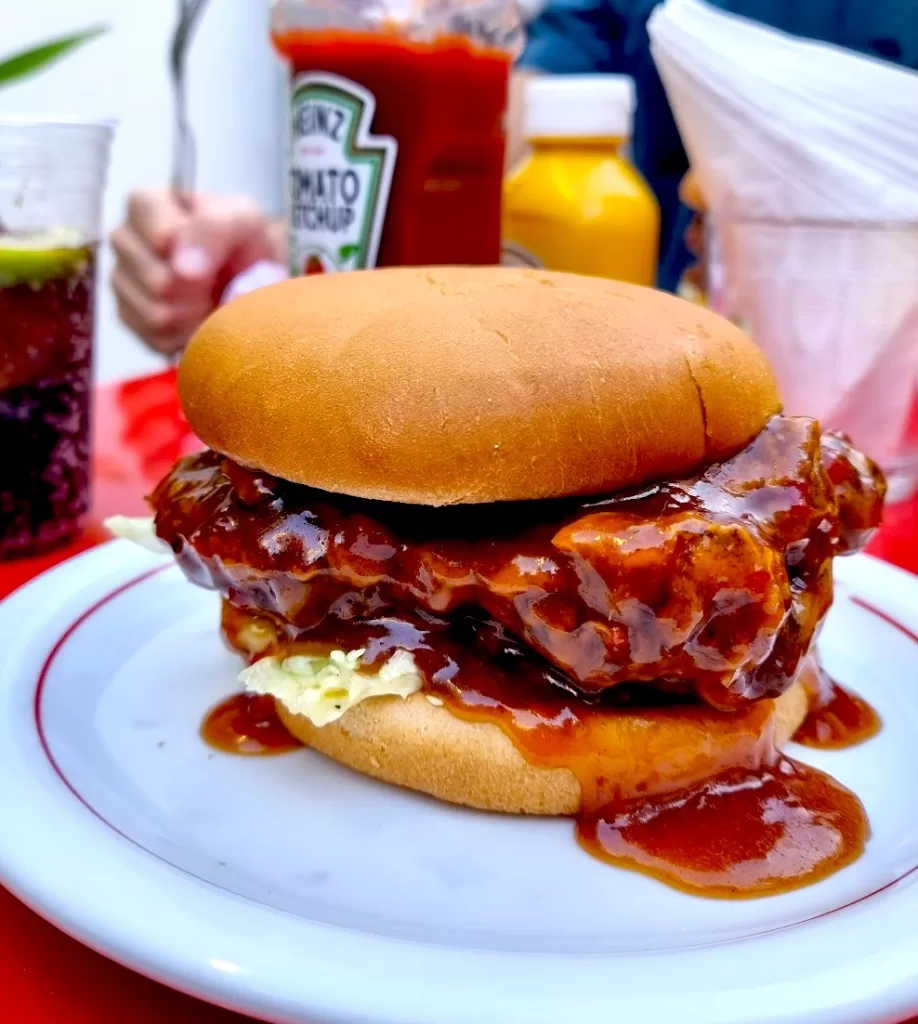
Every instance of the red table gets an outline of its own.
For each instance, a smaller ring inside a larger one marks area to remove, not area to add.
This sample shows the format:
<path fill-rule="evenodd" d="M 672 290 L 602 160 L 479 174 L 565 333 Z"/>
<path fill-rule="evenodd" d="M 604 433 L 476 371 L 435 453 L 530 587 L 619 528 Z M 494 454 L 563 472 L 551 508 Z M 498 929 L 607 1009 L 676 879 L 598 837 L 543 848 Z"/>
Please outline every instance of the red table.
<path fill-rule="evenodd" d="M 78 944 L 26 908 L 0 887 L 0 1020 L 14 1024 L 166 1024 L 242 1024 L 247 1018 L 209 1006 L 146 979 Z M 0 597 L 8 593 L 44 569 L 107 538 L 99 519 L 112 513 L 145 514 L 143 495 L 168 469 L 176 458 L 198 446 L 177 406 L 174 372 L 169 372 L 97 391 L 94 518 L 80 539 L 68 547 L 37 559 L 0 565 Z M 888 510 L 885 525 L 871 545 L 871 552 L 918 574 L 918 498 Z"/>

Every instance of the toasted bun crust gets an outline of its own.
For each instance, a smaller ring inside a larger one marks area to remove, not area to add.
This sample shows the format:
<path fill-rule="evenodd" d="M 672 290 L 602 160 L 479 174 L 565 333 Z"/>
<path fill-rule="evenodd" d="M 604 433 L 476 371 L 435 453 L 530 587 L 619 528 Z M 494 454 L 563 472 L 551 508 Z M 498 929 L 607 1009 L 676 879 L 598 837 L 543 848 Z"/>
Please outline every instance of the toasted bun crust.
<path fill-rule="evenodd" d="M 279 701 L 276 707 L 287 729 L 302 742 L 337 761 L 370 776 L 435 796 L 442 800 L 493 811 L 547 815 L 574 814 L 581 808 L 581 786 L 574 772 L 566 768 L 547 768 L 528 762 L 498 724 L 464 721 L 444 706 L 432 705 L 421 692 L 408 698 L 387 697 L 368 700 L 347 711 L 338 721 L 318 729 L 304 716 L 291 714 Z M 767 702 L 761 702 L 761 715 L 737 729 L 734 716 L 705 709 L 689 714 L 675 712 L 649 716 L 622 712 L 603 728 L 607 743 L 601 767 L 603 776 L 614 780 L 623 793 L 660 790 L 689 783 L 732 761 L 741 761 L 757 741 L 781 746 L 788 742 L 805 717 L 809 697 L 799 681 L 775 702 L 775 716 L 769 723 Z M 680 778 L 672 775 L 675 763 L 686 767 Z"/>
<path fill-rule="evenodd" d="M 295 279 L 242 296 L 211 316 L 192 339 L 181 363 L 178 385 L 190 426 L 206 444 L 240 462 L 294 482 L 362 497 L 435 505 L 602 493 L 683 474 L 702 464 L 728 457 L 746 445 L 781 406 L 775 382 L 764 355 L 739 329 L 705 309 L 657 291 L 594 278 L 507 268 L 400 268 Z"/>

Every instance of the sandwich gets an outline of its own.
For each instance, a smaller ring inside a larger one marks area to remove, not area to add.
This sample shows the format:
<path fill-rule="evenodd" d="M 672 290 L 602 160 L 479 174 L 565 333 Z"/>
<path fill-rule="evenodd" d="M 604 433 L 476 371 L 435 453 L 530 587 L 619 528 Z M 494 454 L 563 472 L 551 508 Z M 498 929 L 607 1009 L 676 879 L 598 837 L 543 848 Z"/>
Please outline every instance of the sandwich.
<path fill-rule="evenodd" d="M 843 436 L 823 431 L 813 418 L 785 416 L 767 358 L 742 331 L 709 311 L 660 292 L 605 280 L 511 268 L 400 268 L 295 279 L 242 296 L 213 314 L 191 340 L 178 371 L 184 413 L 207 450 L 181 459 L 150 496 L 153 533 L 190 580 L 220 594 L 222 637 L 246 664 L 239 679 L 247 691 L 270 699 L 289 733 L 316 751 L 368 776 L 468 807 L 514 814 L 577 815 L 580 840 L 593 853 L 708 895 L 760 895 L 814 880 L 857 857 L 869 832 L 861 802 L 840 784 L 781 752 L 826 694 L 814 644 L 832 600 L 832 558 L 860 550 L 880 520 L 884 484 L 878 468 Z M 120 523 L 118 529 L 136 536 L 142 525 Z"/>

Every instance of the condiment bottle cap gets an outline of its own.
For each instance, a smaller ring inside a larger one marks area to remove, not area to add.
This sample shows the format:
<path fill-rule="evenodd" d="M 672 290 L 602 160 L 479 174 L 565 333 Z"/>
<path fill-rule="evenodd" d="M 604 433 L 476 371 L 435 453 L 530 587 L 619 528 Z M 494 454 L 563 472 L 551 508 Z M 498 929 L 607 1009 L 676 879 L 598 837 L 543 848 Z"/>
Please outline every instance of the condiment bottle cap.
<path fill-rule="evenodd" d="M 523 122 L 524 135 L 528 138 L 630 138 L 635 106 L 635 89 L 633 79 L 625 75 L 593 74 L 589 75 L 554 75 L 536 76 L 527 83 L 526 101 Z"/>

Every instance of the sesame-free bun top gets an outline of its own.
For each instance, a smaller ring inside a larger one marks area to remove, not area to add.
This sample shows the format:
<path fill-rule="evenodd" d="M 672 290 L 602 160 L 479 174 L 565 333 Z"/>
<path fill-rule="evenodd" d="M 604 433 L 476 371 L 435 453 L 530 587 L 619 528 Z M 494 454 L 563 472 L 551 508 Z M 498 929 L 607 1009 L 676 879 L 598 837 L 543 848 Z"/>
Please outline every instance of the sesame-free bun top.
<path fill-rule="evenodd" d="M 746 445 L 781 406 L 775 382 L 764 355 L 739 329 L 707 310 L 664 293 L 621 283 L 560 273 L 496 268 L 397 268 L 294 279 L 241 296 L 213 314 L 192 338 L 179 368 L 180 395 L 191 426 L 204 443 L 239 462 L 293 482 L 355 496 L 431 505 L 486 502 L 601 493 L 684 474 L 703 464 L 728 457 Z"/>

